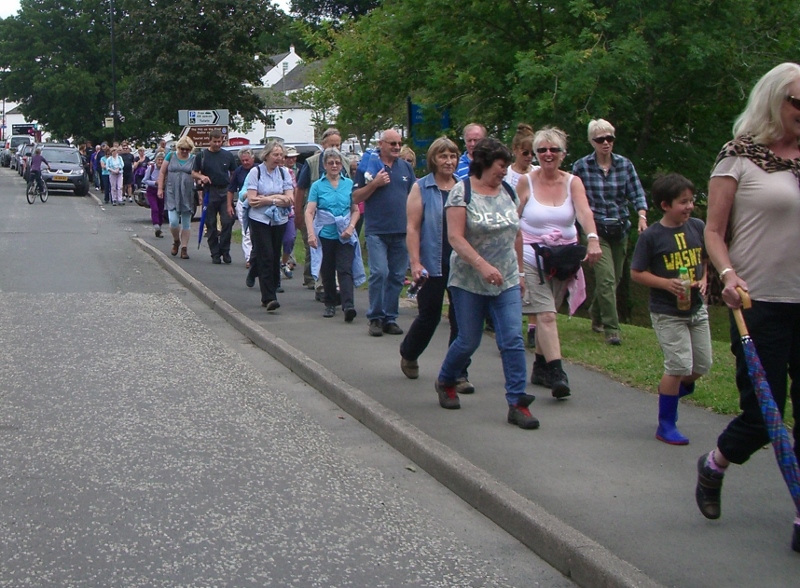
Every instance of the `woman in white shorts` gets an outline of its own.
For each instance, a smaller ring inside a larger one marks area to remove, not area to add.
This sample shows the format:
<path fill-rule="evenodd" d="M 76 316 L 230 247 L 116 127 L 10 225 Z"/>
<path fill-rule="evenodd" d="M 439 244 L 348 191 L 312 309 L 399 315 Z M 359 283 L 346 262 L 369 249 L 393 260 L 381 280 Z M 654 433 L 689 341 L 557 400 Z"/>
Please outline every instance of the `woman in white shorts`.
<path fill-rule="evenodd" d="M 540 272 L 533 245 L 556 246 L 578 244 L 578 232 L 575 224 L 576 218 L 587 233 L 588 241 L 587 259 L 591 265 L 600 259 L 601 251 L 593 217 L 581 179 L 559 169 L 566 154 L 567 141 L 565 132 L 555 127 L 545 127 L 534 134 L 533 148 L 540 167 L 521 177 L 517 185 L 520 202 L 520 226 L 523 239 L 523 262 L 526 286 L 526 298 L 523 303 L 523 314 L 536 314 L 536 351 L 531 380 L 533 384 L 551 388 L 553 397 L 560 399 L 570 396 L 569 382 L 562 365 L 556 318 L 556 314 L 568 291 L 576 293 L 571 295 L 571 306 L 579 306 L 578 291 L 585 297 L 585 289 L 572 287 L 582 285 L 582 270 L 564 281 Z"/>

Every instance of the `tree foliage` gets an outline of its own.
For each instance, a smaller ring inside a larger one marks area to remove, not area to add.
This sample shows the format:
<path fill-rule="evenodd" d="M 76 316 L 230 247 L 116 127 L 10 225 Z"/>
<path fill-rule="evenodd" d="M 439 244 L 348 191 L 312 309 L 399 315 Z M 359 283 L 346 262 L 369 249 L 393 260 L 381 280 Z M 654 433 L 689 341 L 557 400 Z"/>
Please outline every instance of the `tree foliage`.
<path fill-rule="evenodd" d="M 108 48 L 108 11 L 103 0 L 22 0 L 19 15 L 0 21 L 0 91 L 6 97 L 20 102 L 21 109 L 29 120 L 39 120 L 56 137 L 67 137 L 81 134 L 99 127 L 111 104 L 110 63 Z"/>
<path fill-rule="evenodd" d="M 590 119 L 604 117 L 617 127 L 617 151 L 632 158 L 646 181 L 659 171 L 679 171 L 703 186 L 717 150 L 730 136 L 730 128 L 754 82 L 776 63 L 796 59 L 795 31 L 800 23 L 800 4 L 784 0 L 765 3 L 754 0 L 554 0 L 542 4 L 516 0 L 468 0 L 457 5 L 441 0 L 385 0 L 381 6 L 334 35 L 330 58 L 319 80 L 335 97 L 344 121 L 389 119 L 407 94 L 416 101 L 449 108 L 456 132 L 473 119 L 484 123 L 497 135 L 509 138 L 518 121 L 527 121 L 537 128 L 550 124 L 562 127 L 570 136 L 571 160 L 590 152 L 585 128 Z"/>
<path fill-rule="evenodd" d="M 299 14 L 306 22 L 319 24 L 324 20 L 332 20 L 337 21 L 347 17 L 355 19 L 366 14 L 379 5 L 380 0 L 292 0 L 291 5 L 292 12 Z"/>

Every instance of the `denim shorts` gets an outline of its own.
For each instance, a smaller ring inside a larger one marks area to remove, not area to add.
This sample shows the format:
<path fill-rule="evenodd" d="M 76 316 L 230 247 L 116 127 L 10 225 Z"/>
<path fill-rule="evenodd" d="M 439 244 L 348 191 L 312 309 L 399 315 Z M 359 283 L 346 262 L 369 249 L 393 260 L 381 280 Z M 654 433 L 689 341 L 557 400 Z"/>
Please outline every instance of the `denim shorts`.
<path fill-rule="evenodd" d="M 704 304 L 697 312 L 690 316 L 677 316 L 655 313 L 651 313 L 651 320 L 658 341 L 664 355 L 664 374 L 671 376 L 688 376 L 693 373 L 701 375 L 707 374 L 711 368 L 712 358 L 710 331 L 707 309 Z"/>

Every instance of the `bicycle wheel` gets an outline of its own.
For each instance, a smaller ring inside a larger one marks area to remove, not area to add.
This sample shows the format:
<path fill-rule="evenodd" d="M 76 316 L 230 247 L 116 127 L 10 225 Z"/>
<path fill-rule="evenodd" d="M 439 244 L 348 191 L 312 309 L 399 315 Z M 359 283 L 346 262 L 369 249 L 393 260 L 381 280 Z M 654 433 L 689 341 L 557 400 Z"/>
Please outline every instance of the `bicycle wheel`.
<path fill-rule="evenodd" d="M 42 190 L 39 194 L 40 198 L 43 203 L 47 201 L 49 195 L 46 183 L 45 184 L 43 180 L 42 185 Z"/>
<path fill-rule="evenodd" d="M 36 198 L 35 184 L 32 181 L 27 184 L 26 194 L 27 200 L 29 204 L 33 204 L 35 202 Z"/>

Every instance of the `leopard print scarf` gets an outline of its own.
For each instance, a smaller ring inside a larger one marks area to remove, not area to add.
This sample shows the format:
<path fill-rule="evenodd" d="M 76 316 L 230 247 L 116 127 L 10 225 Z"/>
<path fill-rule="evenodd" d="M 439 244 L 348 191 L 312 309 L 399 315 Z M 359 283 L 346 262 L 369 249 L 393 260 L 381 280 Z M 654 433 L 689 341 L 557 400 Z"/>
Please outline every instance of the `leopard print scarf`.
<path fill-rule="evenodd" d="M 800 159 L 785 159 L 774 154 L 769 148 L 764 145 L 754 143 L 751 135 L 744 135 L 725 144 L 715 160 L 714 168 L 723 159 L 727 157 L 746 157 L 762 170 L 768 173 L 772 173 L 780 171 L 790 171 L 795 175 L 800 185 Z"/>

